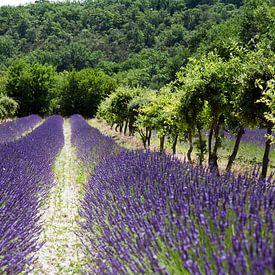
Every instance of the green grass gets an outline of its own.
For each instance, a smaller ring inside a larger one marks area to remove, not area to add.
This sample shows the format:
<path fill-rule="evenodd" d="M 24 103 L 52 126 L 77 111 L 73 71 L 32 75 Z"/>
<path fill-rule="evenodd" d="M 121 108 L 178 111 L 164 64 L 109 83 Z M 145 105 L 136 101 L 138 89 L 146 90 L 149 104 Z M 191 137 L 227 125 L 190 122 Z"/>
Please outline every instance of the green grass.
<path fill-rule="evenodd" d="M 190 273 L 183 267 L 182 260 L 180 254 L 177 250 L 173 250 L 172 248 L 167 246 L 159 239 L 158 244 L 161 250 L 157 256 L 160 263 L 160 265 L 165 266 L 166 269 L 169 274 L 178 275 L 186 275 Z"/>
<path fill-rule="evenodd" d="M 235 170 L 239 172 L 243 172 L 247 170 L 249 171 L 255 166 L 261 166 L 265 148 L 263 145 L 258 145 L 250 143 L 241 142 L 236 159 L 233 166 L 233 171 Z M 233 150 L 235 140 L 224 139 L 222 142 L 222 145 L 218 152 L 219 164 L 222 169 L 225 169 L 229 158 Z M 189 148 L 188 143 L 181 142 L 177 144 L 177 154 L 186 157 L 187 152 Z M 274 146 L 270 149 L 269 161 L 269 168 L 268 173 L 275 169 L 275 151 Z M 156 135 L 152 137 L 151 145 L 155 147 L 159 148 L 159 140 Z M 166 140 L 165 146 L 165 150 L 170 153 L 172 153 L 171 144 Z M 192 159 L 195 160 L 196 158 L 196 154 L 197 150 L 195 144 L 192 154 Z M 206 157 L 207 160 L 207 154 Z"/>

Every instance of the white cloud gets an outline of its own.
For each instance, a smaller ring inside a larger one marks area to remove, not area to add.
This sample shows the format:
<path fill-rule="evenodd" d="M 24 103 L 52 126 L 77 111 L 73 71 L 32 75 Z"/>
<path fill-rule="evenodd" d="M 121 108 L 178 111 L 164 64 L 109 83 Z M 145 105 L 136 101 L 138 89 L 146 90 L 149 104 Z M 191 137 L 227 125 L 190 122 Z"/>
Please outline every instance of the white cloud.
<path fill-rule="evenodd" d="M 28 3 L 33 3 L 36 1 L 34 0 L 0 0 L 0 6 L 7 5 L 11 5 L 15 6 L 16 5 L 20 5 L 20 4 L 22 5 Z"/>

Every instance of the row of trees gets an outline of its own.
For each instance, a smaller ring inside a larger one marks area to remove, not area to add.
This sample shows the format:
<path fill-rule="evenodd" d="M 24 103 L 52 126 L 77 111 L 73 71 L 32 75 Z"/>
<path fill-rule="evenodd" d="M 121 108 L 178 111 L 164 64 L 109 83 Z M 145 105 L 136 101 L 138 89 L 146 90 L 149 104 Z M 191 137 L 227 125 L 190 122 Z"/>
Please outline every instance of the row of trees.
<path fill-rule="evenodd" d="M 268 51 L 261 49 L 254 51 L 248 51 L 240 47 L 235 47 L 231 52 L 230 58 L 226 59 L 220 57 L 217 53 L 213 52 L 194 58 L 190 59 L 188 65 L 178 72 L 176 81 L 159 92 L 140 88 L 133 89 L 129 88 L 119 88 L 101 103 L 98 113 L 99 117 L 103 118 L 111 125 L 119 129 L 132 135 L 136 132 L 140 135 L 145 148 L 149 145 L 152 131 L 156 129 L 160 142 L 160 151 L 164 151 L 164 143 L 166 137 L 172 146 L 173 151 L 175 154 L 177 141 L 182 140 L 189 142 L 190 146 L 187 156 L 191 162 L 191 154 L 195 140 L 198 150 L 197 155 L 201 164 L 207 158 L 209 166 L 218 171 L 218 150 L 221 146 L 223 133 L 225 129 L 236 135 L 235 145 L 232 153 L 229 158 L 226 170 L 230 171 L 237 154 L 242 135 L 245 127 L 259 127 L 267 129 L 267 135 L 271 137 L 274 124 L 274 70 L 272 66 L 274 62 L 274 56 Z M 267 138 L 263 160 L 262 177 L 266 177 L 271 140 Z"/>

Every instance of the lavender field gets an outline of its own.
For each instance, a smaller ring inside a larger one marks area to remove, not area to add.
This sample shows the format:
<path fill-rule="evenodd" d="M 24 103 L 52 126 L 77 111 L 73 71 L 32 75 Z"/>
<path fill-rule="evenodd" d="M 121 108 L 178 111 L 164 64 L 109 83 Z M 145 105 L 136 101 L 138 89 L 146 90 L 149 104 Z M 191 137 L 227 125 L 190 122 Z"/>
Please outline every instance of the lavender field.
<path fill-rule="evenodd" d="M 14 121 L 5 122 L 0 124 L 0 143 L 6 143 L 12 141 L 13 141 L 17 138 L 18 138 L 24 133 L 30 130 L 32 130 L 41 119 L 42 118 L 37 115 L 30 115 L 30 116 L 19 118 Z"/>
<path fill-rule="evenodd" d="M 275 269 L 275 183 L 273 174 L 269 173 L 267 178 L 261 180 L 257 166 L 249 172 L 243 171 L 239 174 L 229 172 L 218 175 L 205 165 L 194 164 L 172 155 L 155 151 L 127 149 L 122 147 L 111 138 L 102 134 L 98 129 L 91 127 L 81 115 L 74 115 L 67 119 L 54 115 L 43 121 L 37 116 L 30 116 L 0 125 L 0 274 L 7 274 L 265 274 L 273 274 Z M 260 146 L 261 141 L 248 139 L 249 143 Z"/>

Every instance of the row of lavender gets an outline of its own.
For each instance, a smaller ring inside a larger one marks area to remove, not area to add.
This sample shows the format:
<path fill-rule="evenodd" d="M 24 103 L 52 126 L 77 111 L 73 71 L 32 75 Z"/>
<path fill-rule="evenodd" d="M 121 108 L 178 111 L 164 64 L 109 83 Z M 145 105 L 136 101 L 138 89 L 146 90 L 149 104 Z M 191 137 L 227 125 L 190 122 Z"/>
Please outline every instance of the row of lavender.
<path fill-rule="evenodd" d="M 92 273 L 101 274 L 150 273 L 172 274 L 189 272 L 193 274 L 256 274 L 274 272 L 275 234 L 275 192 L 274 183 L 259 181 L 246 175 L 235 177 L 229 174 L 217 177 L 206 168 L 189 165 L 167 155 L 150 152 L 122 150 L 111 140 L 90 127 L 84 119 L 75 115 L 71 118 L 72 130 L 72 141 L 77 148 L 79 156 L 89 168 L 89 163 L 97 163 L 85 188 L 85 195 L 80 213 L 85 222 L 82 223 L 83 242 L 92 259 L 90 267 Z"/>
<path fill-rule="evenodd" d="M 17 138 L 21 136 L 25 132 L 31 130 L 40 120 L 41 122 L 41 117 L 37 115 L 30 115 L 30 116 L 19 118 L 13 121 L 11 121 L 5 122 L 0 124 L 0 143 L 5 143 L 13 141 Z"/>
<path fill-rule="evenodd" d="M 246 128 L 245 130 L 244 128 L 244 133 L 242 137 L 242 142 L 245 143 L 249 143 L 254 144 L 258 146 L 260 145 L 264 146 L 266 141 L 266 136 L 265 138 L 266 133 L 266 129 L 260 128 L 254 129 L 250 129 Z M 237 138 L 228 132 L 226 131 L 225 130 L 224 135 L 225 137 L 231 140 L 235 140 Z M 274 132 L 273 135 L 274 137 Z"/>
<path fill-rule="evenodd" d="M 57 154 L 62 147 L 64 142 L 62 126 L 63 122 L 63 118 L 59 116 L 52 116 L 41 125 L 28 135 L 16 141 L 0 145 L 0 274 L 17 274 L 25 270 L 34 260 L 34 252 L 38 250 L 42 245 L 37 241 L 41 230 L 39 207 L 43 201 L 54 181 L 51 167 Z"/>
<path fill-rule="evenodd" d="M 109 158 L 113 155 L 119 152 L 121 149 L 114 141 L 111 137 L 104 136 L 96 129 L 91 127 L 85 120 L 81 115 L 73 115 L 70 119 L 72 133 L 71 137 L 71 141 L 73 145 L 77 148 L 77 153 L 78 157 L 84 164 L 87 171 L 91 172 L 96 163 L 105 160 Z"/>

